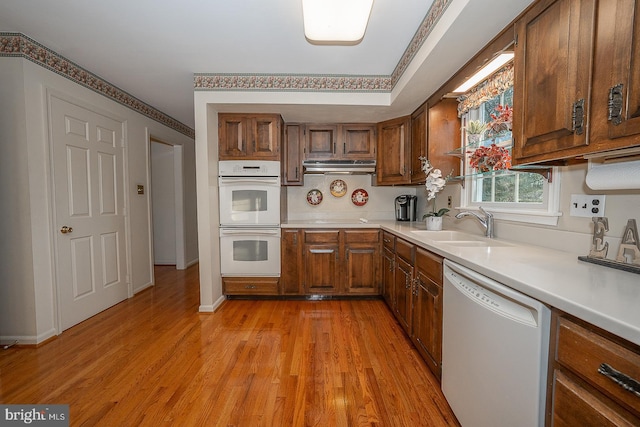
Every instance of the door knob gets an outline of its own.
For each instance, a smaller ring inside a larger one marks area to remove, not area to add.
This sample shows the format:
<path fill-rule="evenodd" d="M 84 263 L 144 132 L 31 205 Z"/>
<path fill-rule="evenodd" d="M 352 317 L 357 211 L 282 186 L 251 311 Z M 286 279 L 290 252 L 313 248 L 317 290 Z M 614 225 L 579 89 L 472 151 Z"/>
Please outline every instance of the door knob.
<path fill-rule="evenodd" d="M 73 231 L 73 227 L 63 226 L 60 231 L 63 234 L 72 233 Z"/>

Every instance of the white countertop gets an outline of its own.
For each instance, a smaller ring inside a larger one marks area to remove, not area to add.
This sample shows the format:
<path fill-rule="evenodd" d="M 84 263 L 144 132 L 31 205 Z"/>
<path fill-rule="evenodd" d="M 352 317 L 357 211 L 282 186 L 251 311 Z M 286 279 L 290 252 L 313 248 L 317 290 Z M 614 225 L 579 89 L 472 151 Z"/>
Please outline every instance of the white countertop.
<path fill-rule="evenodd" d="M 499 239 L 495 239 L 508 245 L 495 247 L 458 247 L 435 241 L 412 231 L 425 229 L 424 222 L 370 221 L 365 223 L 358 220 L 336 220 L 332 221 L 292 221 L 282 224 L 282 228 L 381 228 L 417 245 L 434 252 L 450 260 L 467 267 L 551 306 L 555 307 L 639 345 L 640 341 L 640 275 L 580 261 L 575 254 Z M 476 239 L 482 236 L 468 234 Z"/>

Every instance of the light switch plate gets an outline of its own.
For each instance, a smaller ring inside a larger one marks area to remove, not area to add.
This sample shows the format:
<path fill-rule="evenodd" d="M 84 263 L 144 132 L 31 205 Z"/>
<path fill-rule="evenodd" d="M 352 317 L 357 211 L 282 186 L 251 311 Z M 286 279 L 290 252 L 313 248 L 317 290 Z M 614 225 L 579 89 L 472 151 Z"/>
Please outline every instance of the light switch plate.
<path fill-rule="evenodd" d="M 571 196 L 570 216 L 581 217 L 600 217 L 605 216 L 605 195 L 595 195 L 573 194 Z"/>

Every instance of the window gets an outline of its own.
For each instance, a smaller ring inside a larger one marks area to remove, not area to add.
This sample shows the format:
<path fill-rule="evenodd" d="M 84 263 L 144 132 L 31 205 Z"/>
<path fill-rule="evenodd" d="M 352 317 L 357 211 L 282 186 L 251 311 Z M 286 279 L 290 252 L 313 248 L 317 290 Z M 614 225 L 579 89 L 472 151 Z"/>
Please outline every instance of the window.
<path fill-rule="evenodd" d="M 510 130 L 494 131 L 488 129 L 478 141 L 468 136 L 466 129 L 471 120 L 487 125 L 499 114 L 496 108 L 511 107 L 513 102 L 513 88 L 512 84 L 497 95 L 483 100 L 475 106 L 467 107 L 461 118 L 463 126 L 462 139 L 462 148 L 465 173 L 461 207 L 474 209 L 480 206 L 492 212 L 496 218 L 524 222 L 552 225 L 556 225 L 558 218 L 559 175 L 555 169 L 552 173 L 552 183 L 548 182 L 545 174 L 526 172 L 517 172 L 518 166 L 509 171 L 512 138 Z M 495 170 L 490 166 L 495 163 L 499 159 Z"/>

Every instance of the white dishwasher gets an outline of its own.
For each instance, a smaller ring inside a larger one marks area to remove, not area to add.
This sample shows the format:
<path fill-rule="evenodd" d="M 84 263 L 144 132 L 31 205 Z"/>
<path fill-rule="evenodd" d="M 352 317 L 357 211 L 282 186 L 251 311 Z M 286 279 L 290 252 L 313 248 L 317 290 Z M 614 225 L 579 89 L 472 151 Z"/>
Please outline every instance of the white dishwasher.
<path fill-rule="evenodd" d="M 463 427 L 538 427 L 544 425 L 544 409 L 545 405 L 550 325 L 550 310 L 542 303 L 458 264 L 445 259 L 443 301 L 442 388 L 446 398 Z"/>

